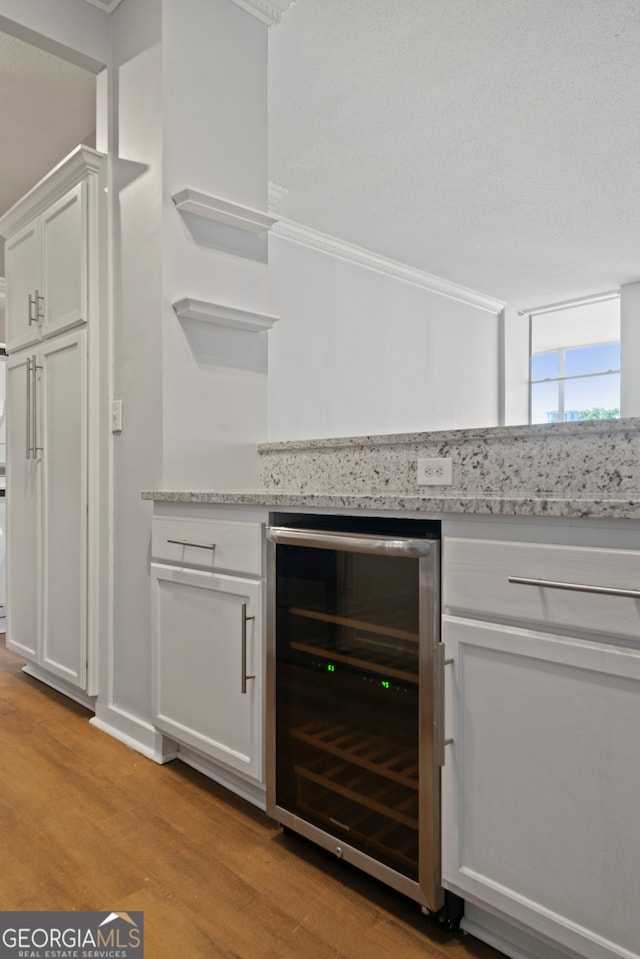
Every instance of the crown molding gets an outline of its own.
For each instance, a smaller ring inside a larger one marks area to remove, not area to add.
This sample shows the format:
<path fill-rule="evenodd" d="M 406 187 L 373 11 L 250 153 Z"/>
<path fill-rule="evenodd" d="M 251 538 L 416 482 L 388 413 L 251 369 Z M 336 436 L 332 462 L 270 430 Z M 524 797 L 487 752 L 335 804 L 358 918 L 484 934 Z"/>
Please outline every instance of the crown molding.
<path fill-rule="evenodd" d="M 0 236 L 7 237 L 43 211 L 53 202 L 75 186 L 89 175 L 103 176 L 106 168 L 106 155 L 81 144 L 66 157 L 0 218 Z"/>
<path fill-rule="evenodd" d="M 247 12 L 253 15 L 269 26 L 278 24 L 281 20 L 283 15 L 295 0 L 233 0 L 231 1 Z"/>
<path fill-rule="evenodd" d="M 288 188 L 275 183 L 272 181 L 268 181 L 268 208 L 270 211 L 275 209 L 288 193 Z"/>
<path fill-rule="evenodd" d="M 172 304 L 174 311 L 181 318 L 194 319 L 217 325 L 232 327 L 251 332 L 261 332 L 270 329 L 279 318 L 272 315 L 252 312 L 227 306 L 189 298 L 185 298 Z"/>
<path fill-rule="evenodd" d="M 110 14 L 119 4 L 122 0 L 85 0 L 90 4 Z"/>
<path fill-rule="evenodd" d="M 505 308 L 506 302 L 401 263 L 335 237 L 320 232 L 291 220 L 280 218 L 271 230 L 272 234 L 315 249 L 422 288 L 429 291 L 476 307 L 494 314 L 500 313 Z"/>

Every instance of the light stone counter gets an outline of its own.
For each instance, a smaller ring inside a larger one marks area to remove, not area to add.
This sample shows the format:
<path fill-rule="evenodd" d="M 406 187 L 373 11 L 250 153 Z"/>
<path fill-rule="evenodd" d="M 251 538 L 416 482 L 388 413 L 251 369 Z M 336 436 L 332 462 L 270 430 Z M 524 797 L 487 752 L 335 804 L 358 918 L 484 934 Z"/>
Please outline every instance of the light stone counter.
<path fill-rule="evenodd" d="M 508 427 L 260 444 L 263 486 L 260 490 L 161 490 L 144 492 L 142 497 L 158 501 L 331 510 L 352 509 L 436 514 L 459 513 L 587 518 L 640 519 L 640 418 L 533 426 Z M 424 457 L 451 457 L 454 481 L 450 487 L 417 487 L 417 459 Z"/>

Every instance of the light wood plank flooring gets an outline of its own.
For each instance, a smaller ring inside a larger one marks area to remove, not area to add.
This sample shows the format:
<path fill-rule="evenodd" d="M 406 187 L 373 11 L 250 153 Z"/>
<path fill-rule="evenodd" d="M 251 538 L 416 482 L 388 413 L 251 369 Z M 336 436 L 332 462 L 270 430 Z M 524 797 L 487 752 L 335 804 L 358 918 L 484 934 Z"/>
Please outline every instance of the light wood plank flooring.
<path fill-rule="evenodd" d="M 161 768 L 88 724 L 89 712 L 22 673 L 22 660 L 7 650 L 0 635 L 0 910 L 144 910 L 146 957 L 153 959 L 424 959 L 499 959 L 500 954 L 469 936 L 448 934 L 421 915 L 416 905 L 296 837 L 284 834 L 267 816 L 178 761 Z"/>

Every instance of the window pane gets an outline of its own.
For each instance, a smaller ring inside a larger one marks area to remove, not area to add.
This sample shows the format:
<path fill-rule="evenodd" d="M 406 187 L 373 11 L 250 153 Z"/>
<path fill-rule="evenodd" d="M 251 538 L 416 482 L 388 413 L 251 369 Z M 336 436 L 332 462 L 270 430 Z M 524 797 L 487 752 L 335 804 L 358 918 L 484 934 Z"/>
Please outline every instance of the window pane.
<path fill-rule="evenodd" d="M 556 422 L 558 419 L 558 384 L 554 382 L 552 383 L 541 383 L 532 385 L 531 394 L 532 407 L 531 414 L 531 423 L 541 423 Z"/>
<path fill-rule="evenodd" d="M 615 416 L 620 417 L 620 374 L 610 374 L 577 380 L 569 380 L 565 382 L 565 406 L 568 420 L 573 413 L 572 418 L 604 418 L 607 414 L 611 415 L 611 411 L 615 411 Z"/>
<path fill-rule="evenodd" d="M 565 353 L 565 375 L 570 376 L 592 373 L 603 372 L 620 369 L 620 343 L 610 343 L 574 349 L 567 349 Z"/>
<path fill-rule="evenodd" d="M 559 355 L 557 351 L 532 355 L 531 360 L 531 379 L 535 381 L 547 378 L 557 377 L 559 368 L 558 361 Z"/>

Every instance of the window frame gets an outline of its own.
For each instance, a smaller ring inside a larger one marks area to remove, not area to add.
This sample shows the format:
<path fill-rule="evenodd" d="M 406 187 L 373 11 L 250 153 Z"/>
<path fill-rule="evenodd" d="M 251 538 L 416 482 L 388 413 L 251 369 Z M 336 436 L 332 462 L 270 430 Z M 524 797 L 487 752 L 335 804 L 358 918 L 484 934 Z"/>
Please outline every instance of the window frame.
<path fill-rule="evenodd" d="M 621 405 L 622 379 L 622 358 L 620 350 L 619 366 L 615 369 L 603 369 L 588 373 L 566 375 L 565 354 L 571 350 L 617 345 L 621 346 L 621 337 L 611 338 L 613 330 L 603 331 L 608 337 L 604 339 L 584 342 L 566 342 L 554 349 L 539 350 L 533 353 L 534 331 L 534 320 L 544 314 L 569 311 L 575 308 L 586 307 L 607 301 L 616 301 L 620 304 L 620 290 L 618 289 L 529 309 L 523 311 L 529 318 L 528 419 L 530 425 L 534 425 L 533 414 L 533 394 L 535 385 L 542 383 L 557 383 L 557 401 L 558 419 L 550 422 L 566 422 L 565 384 L 582 379 L 612 375 L 620 377 L 620 398 L 618 402 L 618 409 Z M 558 354 L 558 376 L 544 377 L 534 380 L 532 374 L 533 356 Z M 567 331 L 568 338 L 571 334 Z"/>
<path fill-rule="evenodd" d="M 533 425 L 533 389 L 536 384 L 543 383 L 557 383 L 557 402 L 558 420 L 548 422 L 568 422 L 565 418 L 566 414 L 565 401 L 565 384 L 576 380 L 607 376 L 621 375 L 621 365 L 616 369 L 604 369 L 589 373 L 565 375 L 565 356 L 568 351 L 579 349 L 619 345 L 621 340 L 607 340 L 601 342 L 585 344 L 579 346 L 569 345 L 553 350 L 548 350 L 537 353 L 530 352 L 529 401 L 529 416 L 530 424 Z M 533 378 L 531 368 L 534 356 L 553 355 L 558 354 L 558 375 L 553 377 L 544 377 L 537 379 Z"/>

